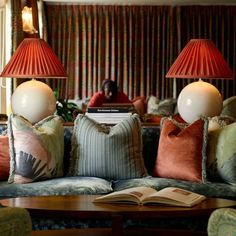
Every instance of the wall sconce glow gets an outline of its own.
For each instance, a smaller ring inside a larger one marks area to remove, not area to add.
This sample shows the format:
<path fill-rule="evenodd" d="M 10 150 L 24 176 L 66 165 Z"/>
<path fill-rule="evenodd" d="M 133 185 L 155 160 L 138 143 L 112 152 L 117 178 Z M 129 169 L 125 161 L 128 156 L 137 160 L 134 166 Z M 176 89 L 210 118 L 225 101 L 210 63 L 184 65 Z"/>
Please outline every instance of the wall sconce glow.
<path fill-rule="evenodd" d="M 22 17 L 23 27 L 23 31 L 28 32 L 26 33 L 32 34 L 37 33 L 37 30 L 34 28 L 33 23 L 32 12 L 32 8 L 30 8 L 26 6 L 25 6 L 22 11 Z"/>

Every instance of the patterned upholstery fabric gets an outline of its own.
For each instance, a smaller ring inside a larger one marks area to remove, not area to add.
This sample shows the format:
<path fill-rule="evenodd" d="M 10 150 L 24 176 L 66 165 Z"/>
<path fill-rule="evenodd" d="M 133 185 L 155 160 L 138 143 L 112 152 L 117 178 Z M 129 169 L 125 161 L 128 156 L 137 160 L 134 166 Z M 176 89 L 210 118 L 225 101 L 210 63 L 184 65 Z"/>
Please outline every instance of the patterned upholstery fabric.
<path fill-rule="evenodd" d="M 222 209 L 218 209 L 213 212 L 210 217 L 208 223 L 207 232 L 208 230 L 208 236 L 220 236 L 224 235 L 231 236 L 235 236 L 236 234 L 236 209 L 228 208 L 224 208 Z"/>
<path fill-rule="evenodd" d="M 22 208 L 20 208 L 4 207 L 0 205 L 0 235 L 3 236 L 29 236 L 31 235 L 32 227 L 31 219 L 29 214 L 28 211 Z"/>
<path fill-rule="evenodd" d="M 90 194 L 102 194 L 111 192 L 112 190 L 111 182 L 107 181 L 103 179 L 90 177 L 64 177 L 62 178 L 56 178 L 43 181 L 36 182 L 24 184 L 19 184 L 15 183 L 9 184 L 5 181 L 6 182 L 0 182 L 0 198 L 7 198 L 21 196 L 36 196 L 45 195 L 43 196 L 52 195 L 67 195 Z"/>
<path fill-rule="evenodd" d="M 1 124 L 0 127 L 0 133 L 1 135 L 6 133 L 7 131 L 7 125 L 5 124 Z"/>
<path fill-rule="evenodd" d="M 139 186 L 147 186 L 152 187 L 158 190 L 163 188 L 172 186 L 173 187 L 178 187 L 195 192 L 201 194 L 202 194 L 208 197 L 215 197 L 224 198 L 235 199 L 236 193 L 236 185 L 232 185 L 225 183 L 213 182 L 201 183 L 197 183 L 189 181 L 185 181 L 176 179 L 162 178 L 153 177 L 149 176 L 151 177 L 133 179 L 127 180 L 118 180 L 113 182 L 113 187 L 114 191 L 122 190 L 126 188 L 134 187 Z"/>

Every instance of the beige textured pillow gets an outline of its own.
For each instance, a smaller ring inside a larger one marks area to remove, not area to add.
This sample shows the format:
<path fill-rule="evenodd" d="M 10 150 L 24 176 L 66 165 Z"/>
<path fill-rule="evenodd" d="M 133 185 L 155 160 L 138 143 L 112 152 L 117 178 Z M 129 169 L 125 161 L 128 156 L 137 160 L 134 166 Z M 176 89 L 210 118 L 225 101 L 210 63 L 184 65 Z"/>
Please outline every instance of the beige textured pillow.
<path fill-rule="evenodd" d="M 142 145 L 141 124 L 137 113 L 119 123 L 114 126 L 110 127 L 98 123 L 84 115 L 79 115 L 75 122 L 72 139 L 72 155 L 70 165 L 70 174 L 73 175 L 99 177 L 109 179 L 123 179 L 143 177 L 147 175 L 147 171 L 144 165 L 144 161 L 142 157 Z"/>

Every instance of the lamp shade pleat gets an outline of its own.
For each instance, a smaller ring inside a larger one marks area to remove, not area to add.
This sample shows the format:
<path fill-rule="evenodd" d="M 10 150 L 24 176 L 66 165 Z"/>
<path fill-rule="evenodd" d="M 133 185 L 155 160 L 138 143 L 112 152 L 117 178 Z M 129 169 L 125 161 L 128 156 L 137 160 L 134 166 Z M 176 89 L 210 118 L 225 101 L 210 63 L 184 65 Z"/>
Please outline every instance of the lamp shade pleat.
<path fill-rule="evenodd" d="M 21 43 L 17 49 L 8 63 L 3 70 L 0 76 L 3 77 L 26 78 L 67 78 L 67 75 L 63 66 L 51 48 L 43 39 L 37 38 L 25 38 Z"/>
<path fill-rule="evenodd" d="M 171 67 L 165 77 L 180 78 L 207 78 L 211 79 L 224 78 L 232 79 L 233 73 L 218 49 L 216 47 L 211 40 L 205 39 L 192 39 L 184 48 L 179 55 Z"/>

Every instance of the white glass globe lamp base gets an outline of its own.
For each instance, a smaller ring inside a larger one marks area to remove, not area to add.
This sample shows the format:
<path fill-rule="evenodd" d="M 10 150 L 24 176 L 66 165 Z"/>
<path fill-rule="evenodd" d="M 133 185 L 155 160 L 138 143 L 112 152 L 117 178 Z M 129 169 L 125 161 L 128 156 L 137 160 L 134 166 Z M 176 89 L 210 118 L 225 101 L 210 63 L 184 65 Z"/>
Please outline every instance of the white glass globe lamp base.
<path fill-rule="evenodd" d="M 40 81 L 33 79 L 23 83 L 18 86 L 14 92 L 11 99 L 12 113 L 20 115 L 27 119 L 32 123 L 35 123 L 50 115 L 54 114 L 56 107 L 56 99 L 54 94 L 51 88 L 46 84 Z"/>
<path fill-rule="evenodd" d="M 177 103 L 179 115 L 188 123 L 192 123 L 198 119 L 202 116 L 209 117 L 218 116 L 221 112 L 223 104 L 221 95 L 216 87 L 215 87 L 209 83 L 200 80 L 190 84 L 183 88 L 183 89 L 179 95 Z"/>

